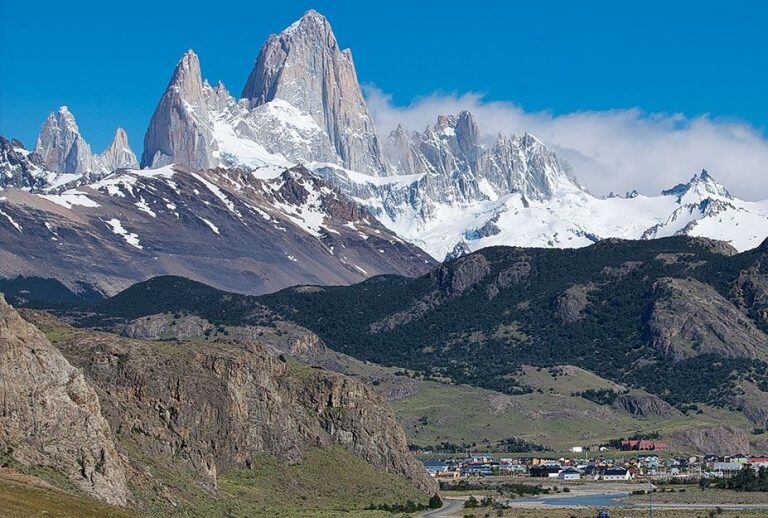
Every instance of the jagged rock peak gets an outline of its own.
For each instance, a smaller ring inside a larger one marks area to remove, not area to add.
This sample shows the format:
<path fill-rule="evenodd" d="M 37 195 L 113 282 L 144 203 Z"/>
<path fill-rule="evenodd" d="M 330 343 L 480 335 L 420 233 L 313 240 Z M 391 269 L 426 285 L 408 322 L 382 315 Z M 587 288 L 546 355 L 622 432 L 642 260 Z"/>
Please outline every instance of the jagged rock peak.
<path fill-rule="evenodd" d="M 188 50 L 182 57 L 175 68 L 170 81 L 153 114 L 144 139 L 144 149 L 141 162 L 141 167 L 157 167 L 177 163 L 196 168 L 209 168 L 217 165 L 213 155 L 217 148 L 212 133 L 212 125 L 206 104 L 199 60 L 194 51 Z"/>
<path fill-rule="evenodd" d="M 37 139 L 35 150 L 42 158 L 47 169 L 58 172 L 82 173 L 91 171 L 93 167 L 93 157 L 90 147 L 80 134 L 75 118 L 66 105 L 61 107 L 55 112 L 51 112 L 42 127 Z"/>
<path fill-rule="evenodd" d="M 104 171 L 112 171 L 123 168 L 134 168 L 138 167 L 137 157 L 129 145 L 126 131 L 122 128 L 118 126 L 111 144 L 106 150 L 97 157 L 100 168 Z"/>
<path fill-rule="evenodd" d="M 292 34 L 301 31 L 324 30 L 331 31 L 330 25 L 326 17 L 313 9 L 310 9 L 300 18 L 287 27 L 283 32 L 283 34 Z"/>
<path fill-rule="evenodd" d="M 308 11 L 303 17 L 279 34 L 270 36 L 260 51 L 254 66 L 243 89 L 241 97 L 247 99 L 253 107 L 278 99 L 285 101 L 312 117 L 317 124 L 324 129 L 338 156 L 338 160 L 344 167 L 369 174 L 382 175 L 386 170 L 377 134 L 359 85 L 350 50 L 341 50 L 326 18 L 315 11 Z"/>
<path fill-rule="evenodd" d="M 9 140 L 0 135 L 0 189 L 11 187 L 26 189 L 34 189 L 42 187 L 46 184 L 46 173 L 42 158 L 39 154 L 27 151 L 22 143 L 16 139 Z"/>
<path fill-rule="evenodd" d="M 700 175 L 694 175 L 689 183 L 690 187 L 703 192 L 704 192 L 728 198 L 732 198 L 732 197 L 728 190 L 711 176 L 706 169 L 702 169 Z"/>
<path fill-rule="evenodd" d="M 703 169 L 700 174 L 695 174 L 688 183 L 681 183 L 669 189 L 662 191 L 662 195 L 669 195 L 682 197 L 689 193 L 705 197 L 711 195 L 720 196 L 725 198 L 732 199 L 732 197 L 728 190 L 711 176 L 706 169 Z"/>
<path fill-rule="evenodd" d="M 175 68 L 171 79 L 167 88 L 177 88 L 185 99 L 195 99 L 202 96 L 202 77 L 199 59 L 195 52 L 190 48 L 182 57 Z"/>

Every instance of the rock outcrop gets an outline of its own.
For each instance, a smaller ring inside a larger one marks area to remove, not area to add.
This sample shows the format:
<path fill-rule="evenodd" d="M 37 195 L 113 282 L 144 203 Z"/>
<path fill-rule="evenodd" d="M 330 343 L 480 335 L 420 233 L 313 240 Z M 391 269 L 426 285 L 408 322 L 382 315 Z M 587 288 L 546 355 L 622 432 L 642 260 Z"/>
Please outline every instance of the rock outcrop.
<path fill-rule="evenodd" d="M 0 425 L 0 454 L 30 468 L 46 467 L 59 472 L 84 492 L 112 504 L 125 505 L 128 493 L 125 469 L 115 447 L 110 426 L 102 416 L 99 397 L 80 370 L 72 366 L 38 329 L 21 318 L 0 296 L 0 399 L 2 403 Z"/>
<path fill-rule="evenodd" d="M 254 107 L 279 99 L 310 115 L 320 127 L 324 128 L 344 167 L 368 174 L 381 175 L 385 170 L 382 154 L 374 124 L 359 86 L 350 49 L 341 50 L 326 18 L 311 9 L 299 20 L 279 34 L 270 36 L 258 55 L 255 65 L 243 89 L 241 97 L 249 100 Z"/>
<path fill-rule="evenodd" d="M 588 292 L 595 288 L 585 285 L 575 285 L 568 288 L 557 297 L 554 302 L 554 312 L 556 317 L 564 324 L 571 324 L 583 319 L 584 312 L 589 305 Z"/>
<path fill-rule="evenodd" d="M 49 178 L 42 158 L 39 154 L 27 151 L 19 140 L 14 139 L 10 140 L 0 136 L 0 189 L 11 187 L 30 190 L 38 189 L 46 185 Z"/>
<path fill-rule="evenodd" d="M 714 288 L 695 279 L 661 278 L 653 285 L 653 303 L 647 325 L 651 345 L 663 352 L 666 356 L 675 361 L 706 353 L 713 353 L 726 357 L 764 358 L 768 355 L 768 336 L 756 327 L 754 323 L 732 303 L 719 294 Z"/>
<path fill-rule="evenodd" d="M 45 167 L 49 170 L 59 172 L 84 173 L 93 170 L 93 155 L 89 145 L 82 137 L 74 117 L 66 106 L 62 106 L 55 113 L 51 113 L 43 125 L 38 137 L 34 151 L 41 156 Z"/>
<path fill-rule="evenodd" d="M 127 339 L 105 333 L 73 331 L 56 344 L 64 355 L 82 370 L 98 389 L 106 418 L 124 439 L 136 443 L 145 454 L 193 473 L 207 486 L 215 489 L 218 476 L 228 470 L 250 467 L 256 454 L 269 453 L 290 463 L 300 462 L 306 448 L 340 446 L 377 468 L 406 478 L 425 492 L 435 490 L 435 484 L 408 451 L 404 433 L 388 406 L 371 388 L 344 376 L 305 366 L 291 366 L 255 342 L 146 342 Z"/>
<path fill-rule="evenodd" d="M 665 418 L 681 417 L 683 413 L 657 396 L 643 391 L 633 391 L 626 394 L 622 394 L 617 397 L 612 406 L 615 410 L 627 412 L 633 417 L 646 418 L 655 416 Z"/>
<path fill-rule="evenodd" d="M 138 168 L 138 162 L 136 156 L 128 144 L 128 139 L 127 134 L 123 128 L 117 128 L 112 142 L 108 148 L 102 153 L 95 157 L 96 167 L 97 170 L 109 172 L 124 168 Z"/>
<path fill-rule="evenodd" d="M 712 426 L 710 427 L 700 427 L 683 430 L 671 433 L 668 438 L 673 446 L 684 451 L 689 451 L 707 455 L 725 455 L 744 454 L 750 451 L 748 436 L 743 430 L 730 426 Z"/>
<path fill-rule="evenodd" d="M 434 273 L 435 278 L 439 287 L 449 296 L 458 296 L 470 289 L 485 278 L 490 272 L 490 265 L 485 256 L 480 253 L 476 253 L 468 256 L 462 257 L 450 263 L 439 266 Z"/>
<path fill-rule="evenodd" d="M 144 139 L 144 146 L 141 162 L 141 167 L 158 167 L 175 163 L 189 166 L 197 169 L 214 167 L 219 164 L 213 155 L 218 148 L 213 136 L 213 126 L 204 94 L 199 57 L 190 49 L 177 64 L 170 81 L 153 114 Z"/>

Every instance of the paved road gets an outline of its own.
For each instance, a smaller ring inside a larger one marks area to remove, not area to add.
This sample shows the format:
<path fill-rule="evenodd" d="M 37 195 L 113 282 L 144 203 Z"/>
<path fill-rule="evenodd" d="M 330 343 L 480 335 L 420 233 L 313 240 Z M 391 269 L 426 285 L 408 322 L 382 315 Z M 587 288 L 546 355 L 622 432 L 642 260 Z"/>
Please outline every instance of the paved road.
<path fill-rule="evenodd" d="M 442 508 L 436 510 L 428 511 L 421 515 L 422 517 L 439 518 L 454 516 L 456 512 L 460 511 L 463 507 L 464 501 L 463 499 L 444 499 Z"/>

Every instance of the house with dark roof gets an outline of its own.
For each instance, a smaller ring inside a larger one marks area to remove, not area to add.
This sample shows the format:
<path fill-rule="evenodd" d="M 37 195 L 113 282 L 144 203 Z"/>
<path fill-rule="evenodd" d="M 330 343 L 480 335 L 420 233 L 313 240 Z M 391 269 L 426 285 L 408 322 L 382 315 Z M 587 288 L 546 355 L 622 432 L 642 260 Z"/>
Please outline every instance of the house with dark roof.
<path fill-rule="evenodd" d="M 619 467 L 613 467 L 611 468 L 607 468 L 602 472 L 600 476 L 601 480 L 610 481 L 630 480 L 632 476 L 630 472 L 626 469 Z"/>

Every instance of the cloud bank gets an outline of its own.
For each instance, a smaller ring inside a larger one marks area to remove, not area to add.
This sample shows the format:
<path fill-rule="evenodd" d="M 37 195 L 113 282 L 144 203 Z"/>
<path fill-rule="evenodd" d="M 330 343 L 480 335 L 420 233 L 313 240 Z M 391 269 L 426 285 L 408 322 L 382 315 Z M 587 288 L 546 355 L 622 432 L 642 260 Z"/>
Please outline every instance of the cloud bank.
<path fill-rule="evenodd" d="M 604 111 L 583 111 L 556 116 L 546 112 L 528 112 L 509 102 L 485 101 L 481 94 L 434 94 L 416 100 L 407 106 L 394 106 L 389 96 L 371 85 L 365 88 L 369 108 L 382 135 L 386 135 L 400 123 L 408 129 L 421 131 L 428 125 L 434 124 L 437 116 L 467 110 L 473 113 L 484 136 L 490 138 L 497 133 L 520 134 L 527 131 L 547 143 L 572 165 L 579 182 L 595 194 L 622 193 L 636 189 L 644 194 L 653 195 L 664 189 L 684 181 L 705 168 L 735 196 L 748 200 L 768 199 L 768 141 L 759 130 L 743 122 L 714 119 L 706 115 L 691 118 L 681 114 L 648 113 L 636 108 Z"/>

